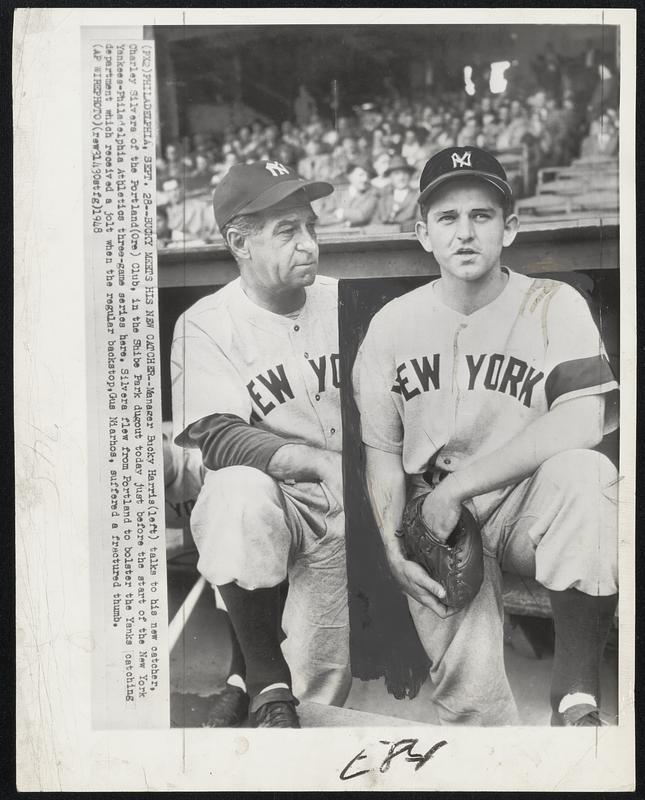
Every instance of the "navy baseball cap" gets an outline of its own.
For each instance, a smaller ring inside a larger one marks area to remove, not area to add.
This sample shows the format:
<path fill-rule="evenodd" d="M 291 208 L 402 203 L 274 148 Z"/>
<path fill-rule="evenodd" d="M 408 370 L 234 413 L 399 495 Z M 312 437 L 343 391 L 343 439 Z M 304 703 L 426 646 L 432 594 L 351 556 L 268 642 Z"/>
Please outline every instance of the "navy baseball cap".
<path fill-rule="evenodd" d="M 494 186 L 503 194 L 506 207 L 511 207 L 513 199 L 512 190 L 503 167 L 493 155 L 483 149 L 475 147 L 451 147 L 443 150 L 433 156 L 425 165 L 420 180 L 420 195 L 418 199 L 419 205 L 423 204 L 434 190 L 448 181 L 465 176 L 477 177 L 488 182 Z"/>
<path fill-rule="evenodd" d="M 327 196 L 334 191 L 333 185 L 323 181 L 307 181 L 290 168 L 277 161 L 260 161 L 255 163 L 234 165 L 218 185 L 213 194 L 213 204 L 215 219 L 220 229 L 235 216 L 241 214 L 250 214 L 267 209 L 299 191 L 303 191 L 303 202 L 309 202 Z"/>

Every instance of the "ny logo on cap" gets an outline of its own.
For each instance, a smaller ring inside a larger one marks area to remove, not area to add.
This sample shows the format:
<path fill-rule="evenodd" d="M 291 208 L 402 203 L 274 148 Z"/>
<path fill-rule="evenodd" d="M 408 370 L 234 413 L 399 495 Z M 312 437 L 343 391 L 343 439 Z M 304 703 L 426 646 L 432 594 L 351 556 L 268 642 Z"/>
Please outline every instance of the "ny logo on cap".
<path fill-rule="evenodd" d="M 467 151 L 461 156 L 456 152 L 452 154 L 452 158 L 453 168 L 462 167 L 471 167 L 471 151 Z"/>
<path fill-rule="evenodd" d="M 274 177 L 278 177 L 280 175 L 288 174 L 289 170 L 282 164 L 276 161 L 266 163 L 265 167 Z"/>

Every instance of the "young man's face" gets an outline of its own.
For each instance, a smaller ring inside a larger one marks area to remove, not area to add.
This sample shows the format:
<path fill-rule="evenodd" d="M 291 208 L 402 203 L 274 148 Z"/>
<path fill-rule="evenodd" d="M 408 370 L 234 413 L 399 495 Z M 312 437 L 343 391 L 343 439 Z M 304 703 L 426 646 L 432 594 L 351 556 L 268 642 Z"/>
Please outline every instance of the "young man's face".
<path fill-rule="evenodd" d="M 241 265 L 244 282 L 259 290 L 278 295 L 286 291 L 303 288 L 312 284 L 316 277 L 319 251 L 315 227 L 316 216 L 309 204 L 288 199 L 262 213 L 261 227 L 258 232 L 245 237 L 246 257 Z"/>
<path fill-rule="evenodd" d="M 425 222 L 418 222 L 416 226 L 417 237 L 426 251 L 433 253 L 441 269 L 442 275 L 451 276 L 465 282 L 482 280 L 493 270 L 499 268 L 502 247 L 510 245 L 515 238 L 518 222 L 516 215 L 504 217 L 501 193 L 483 180 L 464 178 L 453 180 L 438 188 L 431 196 Z"/>

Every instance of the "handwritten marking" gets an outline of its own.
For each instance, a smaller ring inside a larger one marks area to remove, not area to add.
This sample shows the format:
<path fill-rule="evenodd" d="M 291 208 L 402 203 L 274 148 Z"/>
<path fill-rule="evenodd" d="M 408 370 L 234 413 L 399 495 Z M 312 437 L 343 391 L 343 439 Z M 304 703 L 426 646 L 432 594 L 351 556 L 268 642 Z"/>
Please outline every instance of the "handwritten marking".
<path fill-rule="evenodd" d="M 445 739 L 436 743 L 425 753 L 413 752 L 419 741 L 416 737 L 392 742 L 388 740 L 380 740 L 380 744 L 389 746 L 387 754 L 379 766 L 379 772 L 384 773 L 388 771 L 394 759 L 405 754 L 405 762 L 415 763 L 415 772 L 425 765 L 434 755 L 440 749 L 448 743 Z M 372 769 L 360 769 L 350 773 L 350 771 L 357 762 L 367 759 L 367 755 L 363 747 L 345 766 L 341 771 L 339 776 L 341 780 L 349 780 L 368 773 Z"/>

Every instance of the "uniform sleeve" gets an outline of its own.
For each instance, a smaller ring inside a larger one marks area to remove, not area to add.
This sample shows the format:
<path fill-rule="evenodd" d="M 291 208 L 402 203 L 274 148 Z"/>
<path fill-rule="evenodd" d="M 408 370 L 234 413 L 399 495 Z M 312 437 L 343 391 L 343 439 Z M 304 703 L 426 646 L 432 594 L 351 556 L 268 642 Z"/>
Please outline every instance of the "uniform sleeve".
<path fill-rule="evenodd" d="M 212 337 L 195 322 L 182 315 L 176 324 L 171 351 L 171 368 L 173 423 L 176 440 L 193 423 L 212 414 L 231 414 L 245 421 L 249 422 L 252 409 L 250 397 L 239 373 Z"/>
<path fill-rule="evenodd" d="M 298 440 L 286 439 L 276 434 L 253 427 L 239 418 L 229 414 L 216 414 L 193 423 L 178 437 L 177 443 L 185 447 L 198 447 L 201 452 L 204 466 L 212 470 L 235 466 L 248 466 L 267 473 L 269 463 L 277 450 L 285 444 L 297 444 Z"/>
<path fill-rule="evenodd" d="M 403 453 L 403 428 L 401 416 L 391 389 L 394 382 L 394 362 L 380 331 L 380 326 L 373 322 L 358 352 L 353 371 L 354 396 L 361 416 L 362 441 L 367 445 L 386 452 Z"/>
<path fill-rule="evenodd" d="M 572 287 L 562 286 L 549 303 L 546 322 L 547 348 L 545 367 L 545 391 L 549 409 L 573 398 L 592 395 L 605 395 L 605 434 L 615 429 L 618 421 L 618 384 L 612 372 L 601 337 L 584 298 Z"/>

